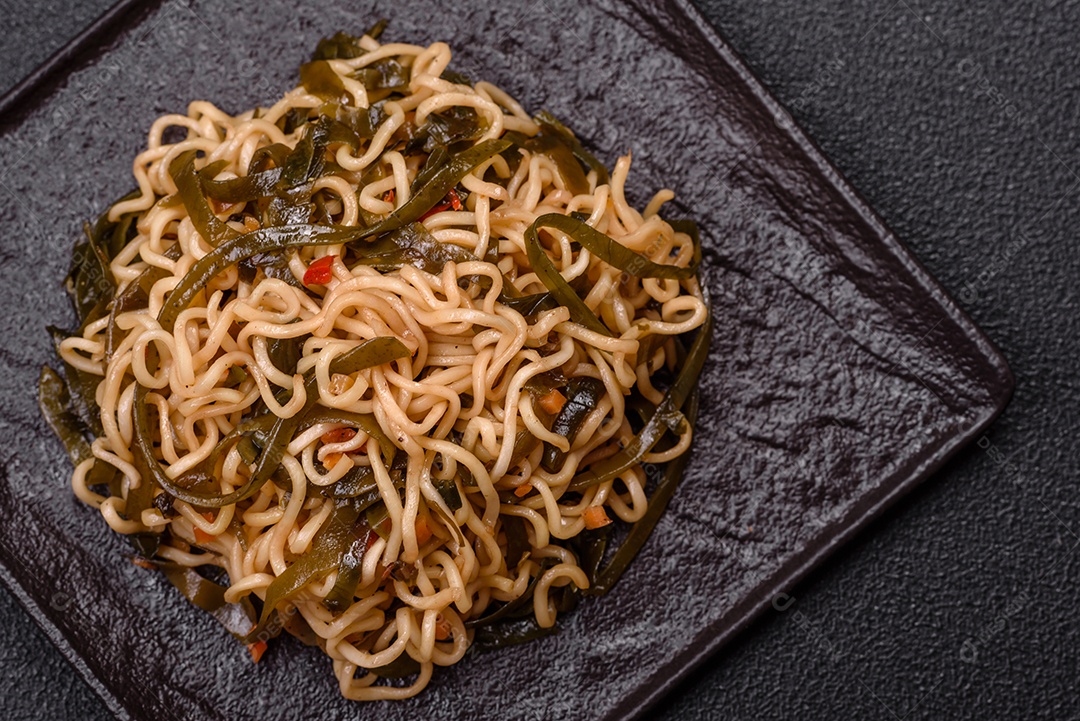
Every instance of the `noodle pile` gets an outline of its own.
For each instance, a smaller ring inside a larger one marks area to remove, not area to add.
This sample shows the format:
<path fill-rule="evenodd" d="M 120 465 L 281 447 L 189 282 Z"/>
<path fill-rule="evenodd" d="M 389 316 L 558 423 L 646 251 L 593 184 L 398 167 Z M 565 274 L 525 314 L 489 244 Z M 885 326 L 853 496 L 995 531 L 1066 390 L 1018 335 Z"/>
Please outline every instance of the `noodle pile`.
<path fill-rule="evenodd" d="M 690 226 L 663 221 L 658 213 L 674 193 L 663 189 L 640 211 L 625 199 L 629 154 L 609 174 L 549 115 L 533 119 L 507 94 L 487 82 L 471 83 L 449 71 L 448 45 L 380 44 L 380 27 L 357 39 L 340 34 L 324 41 L 296 87 L 270 107 L 231 115 L 204 101 L 156 120 L 133 167 L 138 190 L 112 206 L 77 250 L 70 285 L 83 327 L 57 343 L 68 380 L 43 370 L 41 404 L 76 462 L 71 484 L 78 498 L 99 510 L 111 529 L 134 538 L 145 565 L 162 569 L 181 590 L 247 643 L 257 661 L 268 639 L 284 628 L 329 654 L 342 694 L 351 699 L 403 699 L 422 691 L 436 666 L 455 664 L 481 635 L 495 643 L 549 629 L 581 593 L 607 589 L 643 542 L 680 473 L 692 438 L 691 392 L 707 346 L 708 309 L 696 274 L 698 247 Z M 623 547 L 605 550 L 614 519 L 634 525 Z M 665 498 L 647 496 L 659 481 Z"/>

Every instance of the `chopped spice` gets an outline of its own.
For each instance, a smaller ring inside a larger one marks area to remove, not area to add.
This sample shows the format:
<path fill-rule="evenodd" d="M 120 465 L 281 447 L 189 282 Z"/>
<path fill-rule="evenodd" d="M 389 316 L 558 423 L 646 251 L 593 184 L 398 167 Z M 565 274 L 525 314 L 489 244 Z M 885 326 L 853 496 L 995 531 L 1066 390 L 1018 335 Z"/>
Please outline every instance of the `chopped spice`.
<path fill-rule="evenodd" d="M 418 221 L 422 222 L 432 215 L 452 209 L 458 211 L 464 207 L 461 201 L 460 197 L 454 189 L 450 189 L 445 199 L 434 206 L 420 217 Z"/>
<path fill-rule="evenodd" d="M 257 664 L 260 660 L 267 649 L 267 641 L 258 641 L 247 645 L 247 648 L 251 656 L 253 662 Z"/>
<path fill-rule="evenodd" d="M 356 435 L 356 430 L 351 428 L 345 427 L 331 430 L 324 434 L 321 438 L 322 444 L 332 444 L 343 443 L 352 440 Z"/>
<path fill-rule="evenodd" d="M 567 400 L 565 396 L 557 389 L 553 389 L 539 399 L 539 404 L 543 410 L 550 414 L 557 414 L 561 411 Z"/>
<path fill-rule="evenodd" d="M 304 275 L 303 280 L 304 285 L 324 285 L 330 282 L 333 277 L 332 267 L 335 256 L 331 255 L 327 255 L 311 263 Z"/>
<path fill-rule="evenodd" d="M 415 530 L 416 539 L 419 546 L 423 545 L 432 538 L 433 533 L 429 526 L 427 519 L 423 516 L 419 516 L 416 521 Z"/>
<path fill-rule="evenodd" d="M 194 526 L 194 534 L 197 544 L 201 545 L 205 545 L 216 540 L 217 536 L 206 532 L 197 526 Z M 212 512 L 206 512 L 201 514 L 208 522 L 213 523 L 215 519 Z"/>
<path fill-rule="evenodd" d="M 604 506 L 591 506 L 586 508 L 583 514 L 584 523 L 586 528 L 591 530 L 603 527 L 611 523 L 611 519 L 607 516 Z"/>
<path fill-rule="evenodd" d="M 437 641 L 444 641 L 452 639 L 452 627 L 441 613 L 436 616 L 435 631 L 435 637 Z"/>

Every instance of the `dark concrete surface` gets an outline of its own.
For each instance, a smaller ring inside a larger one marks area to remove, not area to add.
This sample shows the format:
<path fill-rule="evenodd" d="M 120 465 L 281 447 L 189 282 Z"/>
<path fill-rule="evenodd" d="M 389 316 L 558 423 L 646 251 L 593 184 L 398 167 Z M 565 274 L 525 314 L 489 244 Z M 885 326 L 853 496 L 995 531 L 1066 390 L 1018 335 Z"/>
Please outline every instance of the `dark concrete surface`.
<path fill-rule="evenodd" d="M 0 4 L 0 16 L 3 20 L 4 39 L 0 56 L 0 94 L 9 90 L 109 8 L 113 3 L 109 0 L 70 0 L 35 2 L 6 0 Z"/>
<path fill-rule="evenodd" d="M 1076 491 L 1080 423 L 1078 282 L 1080 270 L 1075 234 L 1080 174 L 1080 135 L 1077 131 L 1080 3 L 991 0 L 986 3 L 844 0 L 817 3 L 722 0 L 701 3 L 707 15 L 904 241 L 1002 348 L 1018 380 L 1015 398 L 1002 418 L 986 435 L 807 580 L 680 688 L 658 714 L 665 719 L 731 718 L 1078 719 L 1076 686 L 1080 670 L 1080 632 L 1076 618 L 1080 503 Z M 0 717 L 14 719 L 109 718 L 104 708 L 4 591 L 0 591 L 0 615 L 8 632 L 0 654 Z M 5 29 L 0 86 L 11 87 L 106 7 L 106 3 L 53 0 L 33 5 L 1 0 Z"/>

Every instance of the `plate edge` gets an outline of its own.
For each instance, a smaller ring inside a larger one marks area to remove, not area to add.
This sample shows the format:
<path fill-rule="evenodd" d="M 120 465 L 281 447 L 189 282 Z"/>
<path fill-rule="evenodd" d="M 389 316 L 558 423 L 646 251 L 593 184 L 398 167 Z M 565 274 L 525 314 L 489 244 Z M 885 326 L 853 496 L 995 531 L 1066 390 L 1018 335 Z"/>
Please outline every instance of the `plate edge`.
<path fill-rule="evenodd" d="M 872 522 L 925 481 L 995 421 L 1006 407 L 1011 396 L 1011 392 L 1003 394 L 996 406 L 984 410 L 983 417 L 962 434 L 955 436 L 906 474 L 896 474 L 900 481 L 882 483 L 882 487 L 889 486 L 889 490 L 866 507 L 853 509 L 854 519 L 818 549 L 806 556 L 798 556 L 769 583 L 759 588 L 754 596 L 736 604 L 737 617 L 703 627 L 701 633 L 722 629 L 704 646 L 685 655 L 676 657 L 669 665 L 660 668 L 651 678 L 660 680 L 654 685 L 644 684 L 638 688 L 647 689 L 644 694 L 628 694 L 626 703 L 618 705 L 604 719 L 631 721 L 642 718 L 662 700 L 669 695 L 691 674 L 747 629 L 752 622 L 765 614 L 776 596 L 803 581 L 827 559 L 862 533 Z"/>
<path fill-rule="evenodd" d="M 1015 388 L 1015 377 L 1002 352 L 910 248 L 891 229 L 872 206 L 837 167 L 814 139 L 809 136 L 753 71 L 742 57 L 691 0 L 669 0 L 699 30 L 703 37 L 722 60 L 730 65 L 755 97 L 774 118 L 784 117 L 784 123 L 777 128 L 791 139 L 851 207 L 874 231 L 901 262 L 910 269 L 948 316 L 959 322 L 971 336 L 988 362 L 999 374 L 1001 381 L 999 387 L 1006 407 Z"/>
<path fill-rule="evenodd" d="M 690 674 L 767 610 L 769 600 L 778 592 L 795 585 L 896 502 L 920 484 L 990 425 L 1007 407 L 1015 389 L 1015 378 L 1003 353 L 914 254 L 886 224 L 813 139 L 792 119 L 783 129 L 837 191 L 905 265 L 914 267 L 917 278 L 945 312 L 966 329 L 988 363 L 1001 375 L 1000 393 L 996 394 L 996 404 L 978 423 L 946 444 L 891 487 L 889 491 L 815 553 L 793 562 L 794 567 L 779 574 L 762 598 L 749 602 L 745 610 L 720 634 L 646 694 L 626 706 L 615 706 L 610 718 L 640 718 Z M 65 68 L 67 62 L 89 58 L 117 39 L 106 36 L 110 29 L 136 25 L 163 0 L 120 0 L 64 45 L 15 86 L 0 97 L 0 115 L 5 132 L 21 123 L 27 108 L 21 106 L 40 90 L 59 84 L 82 64 L 76 62 Z M 89 667 L 56 624 L 13 575 L 6 558 L 0 557 L 0 581 L 117 719 L 132 721 L 130 713 Z M 700 30 L 712 49 L 735 70 L 752 94 L 772 115 L 787 111 L 699 9 L 688 0 L 673 0 L 674 6 Z"/>
<path fill-rule="evenodd" d="M 119 0 L 79 33 L 66 42 L 27 76 L 0 97 L 0 135 L 18 126 L 25 117 L 43 98 L 30 102 L 35 94 L 52 86 L 57 86 L 88 60 L 105 50 L 119 35 L 109 36 L 109 31 L 119 27 L 137 24 L 150 12 L 160 5 L 163 0 Z"/>
<path fill-rule="evenodd" d="M 134 721 L 134 718 L 116 695 L 112 693 L 88 665 L 82 656 L 48 614 L 13 574 L 6 557 L 0 557 L 0 581 L 27 613 L 33 622 L 73 668 L 87 685 L 103 702 L 111 714 L 120 721 Z"/>
<path fill-rule="evenodd" d="M 759 590 L 760 596 L 737 605 L 745 606 L 733 620 L 707 625 L 702 632 L 721 626 L 726 628 L 701 648 L 673 661 L 653 675 L 660 683 L 640 685 L 645 694 L 631 693 L 604 718 L 629 720 L 642 718 L 684 680 L 767 611 L 773 597 L 803 580 L 826 559 L 861 533 L 874 520 L 928 478 L 993 423 L 1007 407 L 1015 391 L 1015 377 L 1003 353 L 909 248 L 899 238 L 810 136 L 792 119 L 781 127 L 861 219 L 865 221 L 900 262 L 911 270 L 920 284 L 949 317 L 960 325 L 971 339 L 988 367 L 996 371 L 1000 382 L 986 389 L 990 400 L 982 409 L 983 416 L 904 474 L 896 474 L 879 485 L 890 489 L 867 507 L 851 511 L 858 515 L 824 545 L 805 557 L 797 557 L 768 584 Z M 720 58 L 732 67 L 754 97 L 776 118 L 782 113 L 790 118 L 784 107 L 712 24 L 690 0 L 672 0 L 674 7 L 701 32 L 703 37 Z"/>
<path fill-rule="evenodd" d="M 111 30 L 126 30 L 144 20 L 146 15 L 160 5 L 163 0 L 118 0 L 80 32 L 69 40 L 19 82 L 0 97 L 0 136 L 20 125 L 28 113 L 45 101 L 46 97 L 34 97 L 39 93 L 46 94 L 57 87 L 74 72 L 117 40 L 120 34 L 108 35 Z M 131 713 L 90 667 L 49 614 L 35 599 L 13 573 L 5 553 L 0 550 L 0 581 L 49 641 L 61 654 L 82 680 L 104 704 L 108 711 L 119 721 L 136 721 Z"/>

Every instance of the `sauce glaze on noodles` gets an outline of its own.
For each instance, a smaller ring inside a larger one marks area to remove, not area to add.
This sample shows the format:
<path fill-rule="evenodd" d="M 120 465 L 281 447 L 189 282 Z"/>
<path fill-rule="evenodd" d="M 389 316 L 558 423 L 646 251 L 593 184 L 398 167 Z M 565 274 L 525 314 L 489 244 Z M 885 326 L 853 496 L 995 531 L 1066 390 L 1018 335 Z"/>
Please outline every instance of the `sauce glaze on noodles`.
<path fill-rule="evenodd" d="M 659 405 L 665 394 L 653 385 L 653 374 L 676 368 L 675 338 L 703 326 L 709 313 L 697 279 L 638 278 L 612 266 L 559 231 L 540 233 L 547 255 L 611 334 L 607 336 L 572 321 L 569 308 L 557 305 L 524 316 L 500 298 L 548 292 L 528 260 L 526 230 L 544 213 L 578 214 L 592 227 L 658 264 L 691 265 L 695 241 L 660 218 L 659 210 L 674 194 L 663 189 L 640 211 L 629 204 L 623 192 L 632 158 L 620 157 L 608 179 L 588 171 L 586 187 L 572 188 L 551 155 L 517 146 L 476 166 L 457 186 L 465 200 L 423 217 L 422 224 L 438 242 L 465 248 L 476 260 L 446 263 L 434 274 L 410 265 L 387 271 L 361 264 L 347 267 L 343 245 L 299 246 L 283 256 L 293 277 L 246 276 L 236 264 L 213 277 L 167 329 L 157 319 L 172 290 L 212 247 L 177 196 L 174 161 L 187 151 L 197 150 L 196 170 L 219 164 L 211 181 L 245 176 L 267 146 L 296 147 L 310 126 L 290 128 L 289 117 L 313 115 L 327 101 L 301 84 L 269 108 L 230 115 L 208 102 L 192 102 L 186 115 L 166 115 L 152 123 L 146 148 L 133 162 L 139 192 L 111 207 L 112 222 L 134 213 L 136 233 L 108 264 L 121 290 L 158 267 L 145 307 L 106 314 L 60 344 L 61 357 L 73 368 L 100 377 L 97 393 L 102 432 L 72 476 L 73 491 L 120 534 L 162 533 L 157 559 L 184 567 L 218 566 L 228 575 L 227 603 L 265 596 L 272 583 L 307 553 L 335 512 L 335 500 L 322 493 L 357 467 L 370 468 L 386 518 L 372 531 L 362 514 L 356 592 L 334 612 L 324 602 L 343 572 L 339 566 L 317 575 L 276 609 L 285 617 L 295 610 L 331 659 L 343 695 L 353 699 L 403 699 L 425 688 L 434 668 L 460 661 L 474 634 L 465 624 L 529 592 L 534 620 L 544 629 L 556 623 L 555 590 L 589 587 L 590 578 L 566 542 L 611 516 L 632 524 L 647 512 L 645 464 L 668 463 L 688 450 L 690 431 L 610 479 L 575 493 L 567 487 L 582 470 L 617 453 L 633 436 L 630 394 Z M 380 123 L 359 149 L 332 143 L 325 152 L 326 169 L 307 190 L 321 198 L 320 209 L 335 227 L 353 227 L 384 219 L 409 201 L 426 153 L 408 149 L 403 139 L 435 115 L 464 111 L 483 129 L 473 144 L 515 133 L 535 137 L 541 129 L 513 98 L 489 83 L 461 84 L 445 78 L 451 55 L 448 45 L 384 44 L 364 35 L 359 57 L 328 60 L 346 94 L 341 103 L 360 109 L 381 101 Z M 318 408 L 368 414 L 397 450 L 396 461 L 381 449 L 379 435 L 330 421 L 300 427 L 284 448 L 277 479 L 238 503 L 207 509 L 177 499 L 129 515 L 126 501 L 141 485 L 155 482 L 139 469 L 133 406 L 142 397 L 150 410 L 156 458 L 173 481 L 212 462 L 212 489 L 221 495 L 243 486 L 253 469 L 235 442 L 214 458 L 221 442 L 260 407 L 283 419 L 305 412 L 304 373 L 315 370 Z M 571 441 L 551 429 L 551 413 L 539 406 L 561 400 L 529 391 L 531 380 L 596 378 L 603 390 Z M 366 339 L 398 338 L 410 355 L 347 375 L 331 373 L 331 361 Z M 211 203 L 217 219 L 239 236 L 266 222 L 256 203 Z M 366 88 L 356 72 L 389 58 L 407 71 L 407 86 L 393 93 Z M 276 367 L 268 352 L 275 339 L 304 338 L 296 369 Z M 113 491 L 103 494 L 86 479 L 97 461 L 112 465 L 123 477 Z M 416 663 L 407 682 L 387 682 L 371 671 L 409 657 Z M 508 519 L 522 519 L 528 553 L 509 563 Z M 301 283 L 312 264 L 331 256 L 324 283 Z M 566 454 L 554 473 L 541 464 L 548 445 Z M 449 484 L 461 501 L 455 511 L 440 490 Z M 523 456 L 514 450 L 529 434 L 537 440 Z M 166 130 L 183 128 L 185 139 L 166 143 Z"/>

